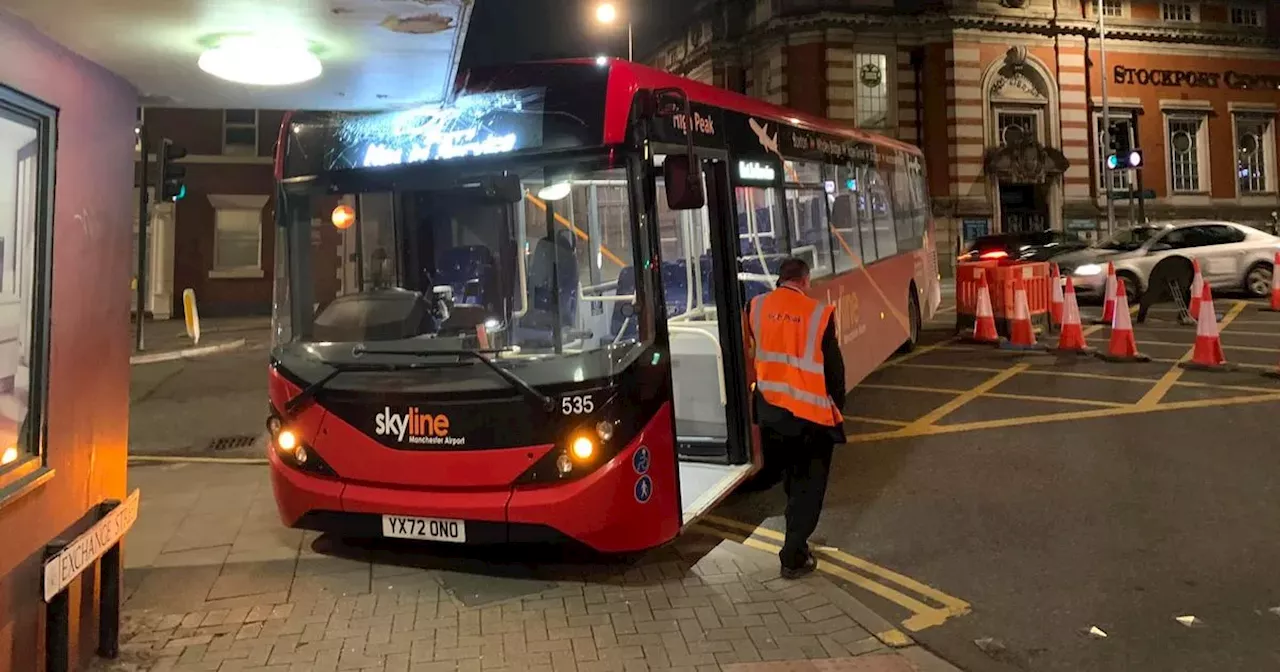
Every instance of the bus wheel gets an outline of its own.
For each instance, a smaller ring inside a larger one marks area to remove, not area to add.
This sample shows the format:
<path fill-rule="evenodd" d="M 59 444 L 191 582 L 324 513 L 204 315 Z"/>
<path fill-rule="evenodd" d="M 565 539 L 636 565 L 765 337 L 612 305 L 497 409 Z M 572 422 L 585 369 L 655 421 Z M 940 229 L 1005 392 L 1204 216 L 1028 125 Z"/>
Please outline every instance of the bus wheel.
<path fill-rule="evenodd" d="M 907 340 L 902 344 L 898 350 L 899 353 L 909 353 L 915 349 L 919 341 L 922 319 L 916 291 L 913 286 L 909 293 L 908 322 L 909 320 L 909 334 Z"/>

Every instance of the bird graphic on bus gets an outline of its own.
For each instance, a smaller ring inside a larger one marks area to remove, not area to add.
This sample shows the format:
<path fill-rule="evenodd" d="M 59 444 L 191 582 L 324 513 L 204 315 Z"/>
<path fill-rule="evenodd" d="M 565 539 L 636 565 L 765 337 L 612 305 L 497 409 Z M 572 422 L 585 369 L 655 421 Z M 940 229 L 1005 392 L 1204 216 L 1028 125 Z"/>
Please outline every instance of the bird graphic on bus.
<path fill-rule="evenodd" d="M 749 126 L 756 135 L 764 149 L 772 153 L 781 157 L 778 141 L 778 136 L 776 133 L 771 136 L 769 132 L 769 124 L 761 124 L 753 118 L 749 118 Z"/>

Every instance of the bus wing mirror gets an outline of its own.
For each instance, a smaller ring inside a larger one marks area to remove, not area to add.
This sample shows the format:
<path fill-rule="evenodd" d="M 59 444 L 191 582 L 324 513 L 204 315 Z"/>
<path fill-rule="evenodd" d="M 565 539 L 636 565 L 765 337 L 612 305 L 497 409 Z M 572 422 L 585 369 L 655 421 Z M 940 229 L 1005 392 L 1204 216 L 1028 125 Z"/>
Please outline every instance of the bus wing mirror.
<path fill-rule="evenodd" d="M 524 194 L 522 185 L 519 177 L 512 175 L 503 175 L 491 178 L 485 185 L 486 195 L 501 202 L 510 203 L 517 203 L 523 200 Z"/>
<path fill-rule="evenodd" d="M 691 164 L 689 155 L 668 155 L 663 162 L 664 185 L 668 207 L 673 210 L 692 210 L 701 209 L 705 204 L 705 196 L 703 192 L 700 171 Z"/>

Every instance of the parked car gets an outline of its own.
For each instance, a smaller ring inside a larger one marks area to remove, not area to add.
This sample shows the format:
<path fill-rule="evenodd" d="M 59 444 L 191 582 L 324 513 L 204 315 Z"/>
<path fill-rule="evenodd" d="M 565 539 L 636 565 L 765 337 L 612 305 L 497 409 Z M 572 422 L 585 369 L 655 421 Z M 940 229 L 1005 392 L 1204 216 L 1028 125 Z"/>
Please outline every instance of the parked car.
<path fill-rule="evenodd" d="M 1118 231 L 1110 238 L 1091 248 L 1060 257 L 1057 261 L 1063 273 L 1071 275 L 1077 291 L 1081 295 L 1101 296 L 1105 290 L 1107 263 L 1114 263 L 1118 277 L 1124 279 L 1129 302 L 1135 302 L 1147 288 L 1152 269 L 1164 258 L 1178 256 L 1198 260 L 1204 279 L 1216 290 L 1241 290 L 1254 297 L 1269 296 L 1275 254 L 1280 248 L 1280 237 L 1246 226 L 1226 221 L 1196 220 L 1140 226 Z"/>
<path fill-rule="evenodd" d="M 996 234 L 979 237 L 968 246 L 958 259 L 962 262 L 993 260 L 1030 261 L 1046 261 L 1061 255 L 1087 248 L 1089 244 L 1074 234 L 1058 231 L 1043 231 Z"/>

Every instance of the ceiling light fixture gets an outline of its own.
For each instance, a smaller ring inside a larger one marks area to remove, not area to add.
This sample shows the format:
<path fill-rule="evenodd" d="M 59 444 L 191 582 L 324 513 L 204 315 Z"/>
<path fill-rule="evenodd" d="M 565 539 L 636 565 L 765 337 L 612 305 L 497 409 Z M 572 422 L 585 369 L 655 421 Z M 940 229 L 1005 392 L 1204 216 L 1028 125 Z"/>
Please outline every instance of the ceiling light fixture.
<path fill-rule="evenodd" d="M 222 37 L 216 44 L 201 55 L 198 64 L 203 71 L 218 78 L 236 83 L 261 86 L 283 86 L 305 82 L 317 78 L 322 72 L 321 62 L 305 43 L 257 36 L 232 35 Z"/>

